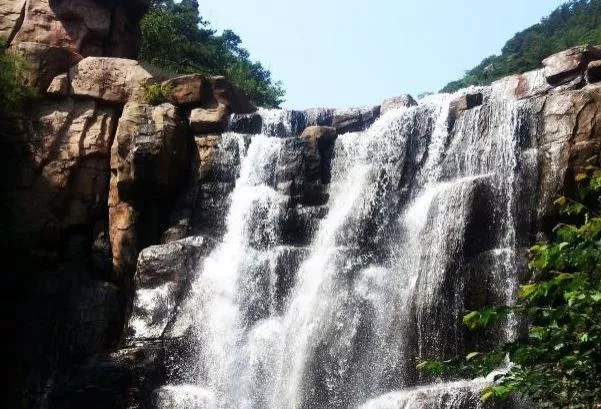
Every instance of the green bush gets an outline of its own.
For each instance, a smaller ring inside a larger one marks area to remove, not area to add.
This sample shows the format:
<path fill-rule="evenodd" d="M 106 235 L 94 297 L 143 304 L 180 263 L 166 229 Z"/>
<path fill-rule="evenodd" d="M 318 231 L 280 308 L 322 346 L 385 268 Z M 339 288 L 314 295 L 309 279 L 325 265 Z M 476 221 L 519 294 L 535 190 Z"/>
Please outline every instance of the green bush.
<path fill-rule="evenodd" d="M 158 83 L 160 84 L 148 84 L 144 85 L 144 98 L 146 102 L 151 105 L 158 105 L 168 101 L 170 95 L 173 89 L 170 85 L 165 85 Z"/>
<path fill-rule="evenodd" d="M 9 52 L 5 49 L 4 40 L 0 40 L 0 113 L 7 115 L 12 115 L 18 113 L 29 99 L 33 98 L 36 94 L 35 90 L 27 85 L 27 78 L 30 68 L 29 64 L 25 60 L 19 56 Z"/>

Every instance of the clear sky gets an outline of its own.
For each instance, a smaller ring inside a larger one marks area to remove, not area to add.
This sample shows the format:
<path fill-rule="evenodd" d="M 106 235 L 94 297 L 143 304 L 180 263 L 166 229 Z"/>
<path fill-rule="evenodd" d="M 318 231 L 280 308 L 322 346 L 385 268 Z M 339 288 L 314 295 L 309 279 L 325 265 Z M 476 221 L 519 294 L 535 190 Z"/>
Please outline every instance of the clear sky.
<path fill-rule="evenodd" d="M 378 104 L 385 98 L 403 93 L 418 94 L 425 91 L 436 91 L 448 82 L 459 78 L 465 70 L 473 67 L 485 57 L 499 52 L 505 42 L 516 32 L 536 23 L 564 1 L 560 0 L 296 0 L 235 0 L 213 1 L 199 0 L 201 15 L 212 23 L 213 28 L 220 30 L 230 28 L 241 37 L 252 58 L 258 60 L 271 71 L 274 78 L 282 81 L 287 92 L 285 107 L 301 109 L 318 106 L 339 107 Z"/>

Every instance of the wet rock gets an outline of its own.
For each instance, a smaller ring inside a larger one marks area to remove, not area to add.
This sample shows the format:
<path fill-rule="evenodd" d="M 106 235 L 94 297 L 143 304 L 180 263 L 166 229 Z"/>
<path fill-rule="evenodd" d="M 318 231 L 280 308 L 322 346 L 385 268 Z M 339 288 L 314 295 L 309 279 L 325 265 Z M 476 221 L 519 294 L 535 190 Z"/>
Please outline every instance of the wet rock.
<path fill-rule="evenodd" d="M 380 106 L 374 106 L 376 107 L 352 108 L 344 110 L 335 110 L 331 125 L 337 129 L 338 134 L 342 134 L 350 132 L 358 132 L 366 129 L 375 122 L 375 121 L 380 115 Z"/>
<path fill-rule="evenodd" d="M 227 128 L 228 114 L 225 105 L 219 105 L 218 107 L 213 109 L 195 108 L 190 111 L 189 120 L 190 126 L 193 132 L 198 134 L 211 133 L 221 133 Z"/>
<path fill-rule="evenodd" d="M 601 49 L 591 46 L 579 46 L 552 55 L 543 60 L 544 73 L 548 83 L 554 86 L 559 86 L 574 80 L 577 77 L 582 75 L 587 66 L 590 61 L 601 59 Z"/>
<path fill-rule="evenodd" d="M 117 58 L 95 57 L 87 57 L 68 71 L 71 82 L 70 94 L 75 96 L 96 98 L 105 102 L 123 104 L 129 101 L 144 103 L 143 86 L 153 78 L 152 74 L 148 71 L 137 61 Z"/>
<path fill-rule="evenodd" d="M 262 129 L 262 125 L 263 121 L 260 115 L 256 113 L 251 114 L 240 115 L 236 114 L 231 117 L 228 131 L 247 134 L 260 134 Z"/>
<path fill-rule="evenodd" d="M 332 126 L 333 116 L 334 118 L 335 109 L 327 108 L 312 108 L 305 111 L 306 121 L 306 126 Z"/>
<path fill-rule="evenodd" d="M 310 126 L 305 129 L 299 138 L 306 142 L 306 161 L 305 174 L 309 182 L 319 180 L 324 184 L 328 184 L 331 179 L 331 162 L 333 157 L 334 145 L 337 135 L 337 131 L 335 127 L 315 126 Z"/>
<path fill-rule="evenodd" d="M 525 73 L 504 78 L 505 79 L 499 80 L 506 83 L 504 88 L 511 91 L 508 96 L 514 96 L 519 99 L 529 98 L 545 94 L 552 88 L 546 80 L 543 70 L 539 68 L 539 70 L 530 71 Z"/>
<path fill-rule="evenodd" d="M 166 363 L 167 359 L 165 343 L 161 341 L 146 341 L 137 343 L 112 352 L 98 353 L 88 359 L 80 366 L 75 368 L 68 377 L 54 386 L 49 394 L 49 407 L 56 408 L 72 408 L 76 407 L 94 409 L 152 407 L 152 391 L 166 381 Z"/>
<path fill-rule="evenodd" d="M 283 223 L 282 230 L 283 241 L 286 245 L 299 246 L 304 246 L 309 245 L 317 230 L 320 220 L 327 216 L 328 206 L 297 206 L 292 208 L 288 209 Z"/>
<path fill-rule="evenodd" d="M 162 245 L 151 246 L 143 250 L 139 255 L 135 279 L 135 292 L 133 312 L 129 322 L 128 336 L 136 339 L 147 338 L 157 338 L 161 336 L 172 319 L 177 308 L 195 276 L 196 266 L 208 253 L 214 246 L 213 241 L 202 237 L 191 237 Z"/>
<path fill-rule="evenodd" d="M 74 298 L 71 310 L 71 319 L 75 336 L 72 346 L 74 354 L 81 357 L 86 357 L 110 345 L 111 341 L 118 340 L 122 329 L 122 295 L 115 285 L 105 282 L 92 282 L 80 288 Z"/>
<path fill-rule="evenodd" d="M 387 112 L 394 109 L 403 107 L 407 108 L 418 104 L 412 96 L 407 94 L 404 94 L 399 96 L 387 99 L 382 102 L 381 107 L 380 114 L 383 115 Z"/>
<path fill-rule="evenodd" d="M 306 128 L 307 120 L 304 111 L 288 110 L 262 110 L 258 113 L 262 114 L 264 124 L 262 132 L 267 135 L 276 137 L 285 138 L 299 135 Z"/>

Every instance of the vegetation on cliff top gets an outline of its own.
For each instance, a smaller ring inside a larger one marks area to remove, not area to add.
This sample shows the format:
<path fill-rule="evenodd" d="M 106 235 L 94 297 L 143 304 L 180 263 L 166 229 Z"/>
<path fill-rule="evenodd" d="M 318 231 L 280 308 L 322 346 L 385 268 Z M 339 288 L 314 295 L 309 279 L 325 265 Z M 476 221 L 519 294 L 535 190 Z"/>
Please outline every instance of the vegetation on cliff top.
<path fill-rule="evenodd" d="M 444 92 L 452 92 L 471 85 L 486 85 L 505 76 L 524 72 L 538 68 L 542 60 L 552 54 L 574 46 L 588 44 L 601 44 L 601 0 L 572 0 L 559 7 L 539 23 L 517 34 L 505 44 L 500 55 L 494 55 L 486 58 L 478 65 L 465 73 L 464 77 L 448 84 L 440 91 Z"/>
<path fill-rule="evenodd" d="M 527 396 L 542 408 L 597 408 L 601 403 L 601 170 L 591 166 L 575 176 L 579 193 L 576 199 L 561 197 L 555 201 L 564 220 L 554 228 L 552 240 L 531 247 L 529 267 L 532 273 L 532 282 L 520 287 L 517 306 L 490 307 L 466 314 L 462 322 L 473 331 L 504 321 L 509 314 L 514 314 L 528 323 L 528 330 L 517 339 L 491 351 L 469 353 L 466 358 L 445 364 L 435 361 L 422 362 L 417 367 L 435 375 L 448 371 L 459 377 L 485 375 L 495 368 L 502 367 L 507 356 L 512 363 L 506 373 L 498 375 L 493 385 L 483 391 L 482 399 L 505 398 L 514 393 Z"/>
<path fill-rule="evenodd" d="M 226 30 L 219 36 L 199 14 L 197 0 L 186 0 L 176 3 L 172 0 L 154 0 L 150 12 L 141 20 L 142 46 L 139 59 L 171 72 L 180 74 L 199 73 L 210 75 L 223 75 L 243 90 L 256 105 L 267 107 L 278 107 L 284 100 L 285 93 L 280 82 L 272 80 L 270 71 L 263 67 L 261 63 L 252 61 L 248 51 L 241 47 L 241 38 L 232 31 Z"/>

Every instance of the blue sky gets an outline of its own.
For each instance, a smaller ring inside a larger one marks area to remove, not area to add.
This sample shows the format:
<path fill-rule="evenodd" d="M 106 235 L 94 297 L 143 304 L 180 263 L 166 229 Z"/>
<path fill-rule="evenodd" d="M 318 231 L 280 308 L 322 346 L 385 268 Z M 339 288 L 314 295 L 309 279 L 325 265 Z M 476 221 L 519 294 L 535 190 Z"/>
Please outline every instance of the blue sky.
<path fill-rule="evenodd" d="M 436 91 L 450 81 L 459 78 L 465 70 L 473 67 L 485 57 L 499 52 L 505 42 L 516 32 L 536 23 L 564 1 L 560 0 L 296 0 L 242 0 L 206 1 L 200 0 L 201 14 L 218 30 L 230 28 L 241 37 L 252 58 L 260 61 L 271 70 L 273 77 L 282 81 L 287 92 L 285 107 L 300 109 L 317 106 L 342 107 L 378 104 L 385 98 L 404 93 L 415 95 L 425 91 Z"/>

